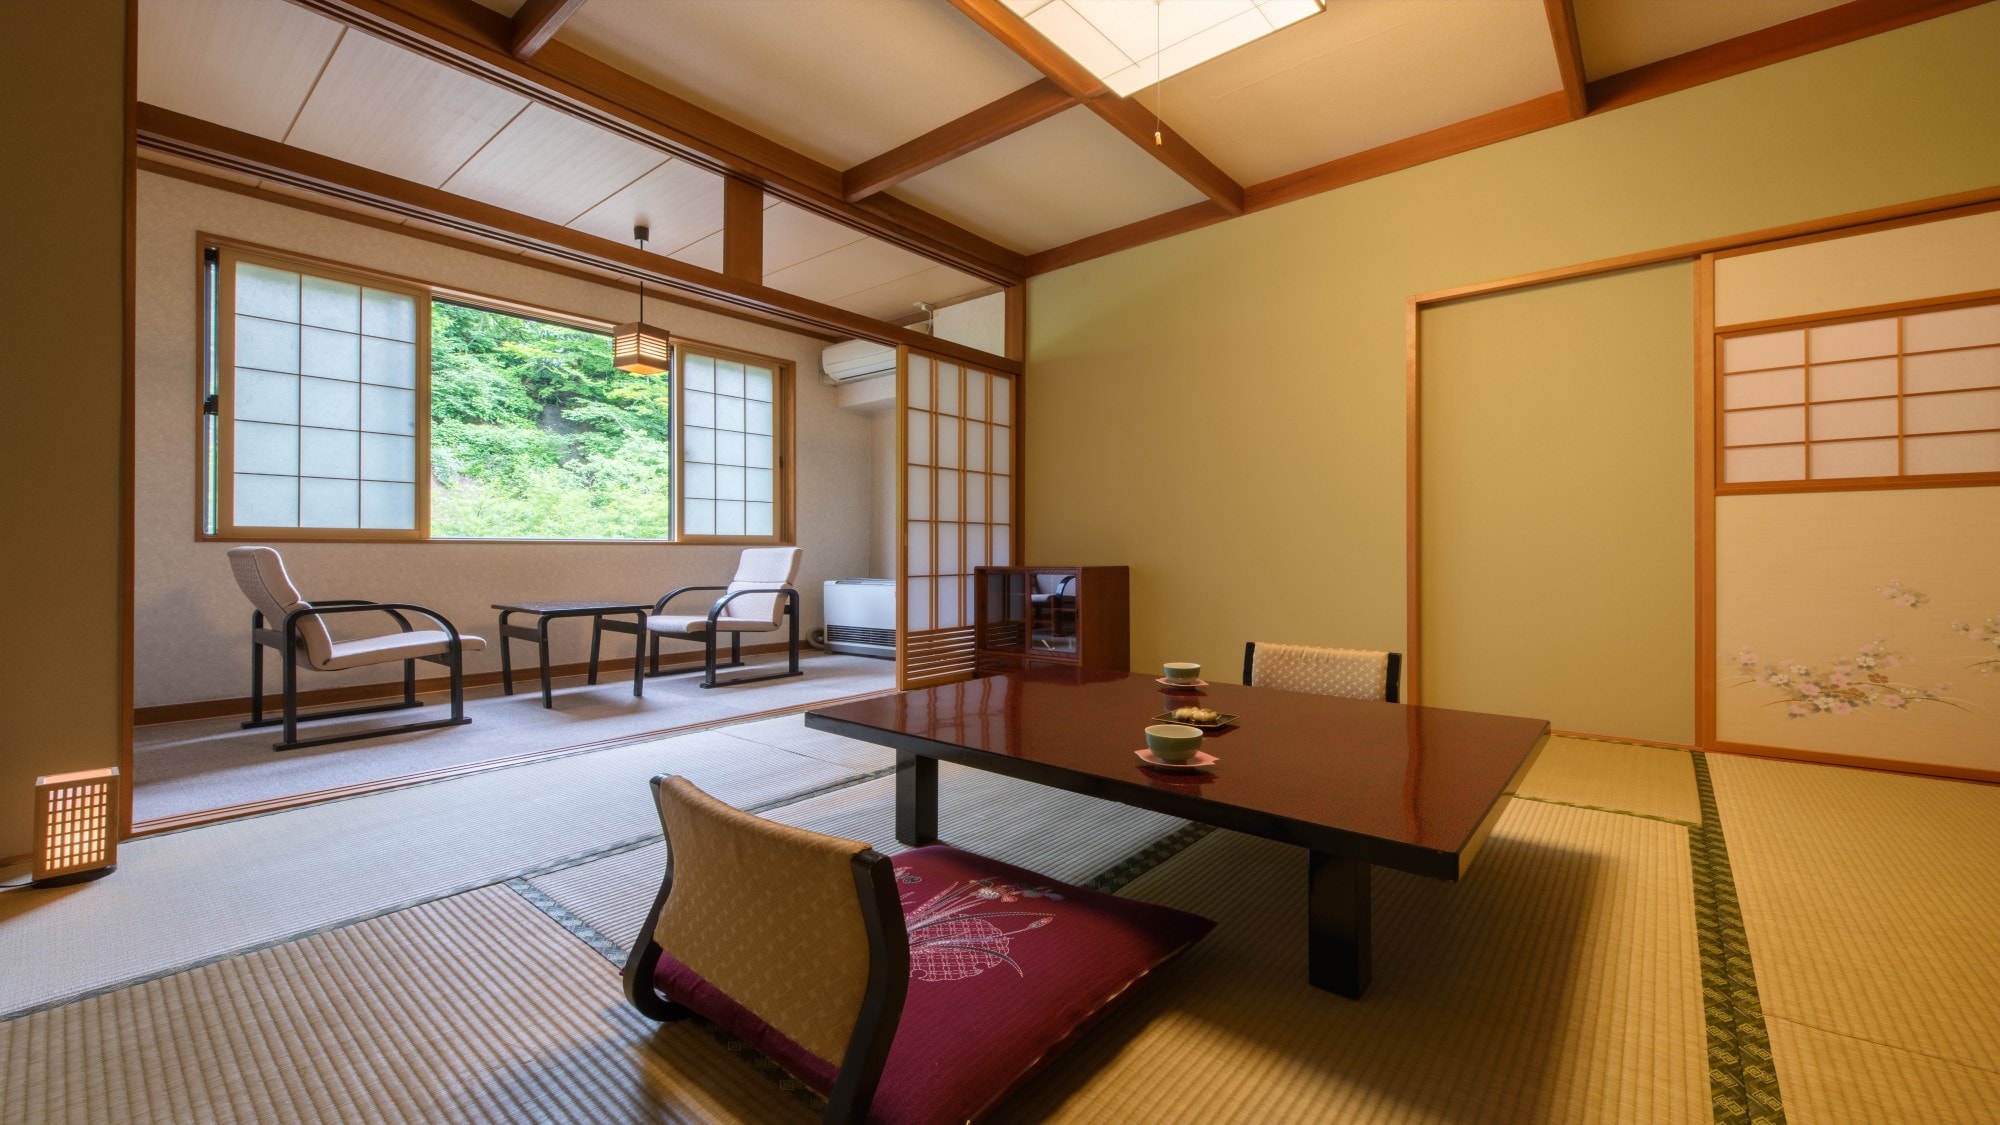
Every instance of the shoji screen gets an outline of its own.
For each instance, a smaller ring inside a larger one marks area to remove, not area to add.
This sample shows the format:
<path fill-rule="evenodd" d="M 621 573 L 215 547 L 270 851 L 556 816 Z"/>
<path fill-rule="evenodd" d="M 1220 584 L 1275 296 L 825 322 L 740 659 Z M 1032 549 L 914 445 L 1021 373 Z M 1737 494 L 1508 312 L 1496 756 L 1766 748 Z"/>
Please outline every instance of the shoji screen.
<path fill-rule="evenodd" d="M 898 686 L 912 688 L 970 678 L 975 664 L 971 574 L 976 566 L 1015 563 L 1015 432 L 1017 381 L 1011 376 L 982 371 L 905 348 L 901 351 L 898 372 L 899 447 L 902 476 L 898 483 L 899 549 L 896 569 L 900 618 L 897 649 Z"/>

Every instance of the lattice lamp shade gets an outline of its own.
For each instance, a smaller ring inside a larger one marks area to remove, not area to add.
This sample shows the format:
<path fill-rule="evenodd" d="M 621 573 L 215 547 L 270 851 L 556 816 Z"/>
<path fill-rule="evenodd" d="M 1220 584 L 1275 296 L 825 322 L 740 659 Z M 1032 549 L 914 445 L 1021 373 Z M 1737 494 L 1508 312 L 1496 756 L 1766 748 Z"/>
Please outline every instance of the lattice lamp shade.
<path fill-rule="evenodd" d="M 103 769 L 37 777 L 35 800 L 35 841 L 32 876 L 36 886 L 55 886 L 99 877 L 115 870 L 117 838 L 114 821 L 117 797 L 118 769 Z"/>
<path fill-rule="evenodd" d="M 670 336 L 663 330 L 640 322 L 618 325 L 613 331 L 614 367 L 625 372 L 647 375 L 659 374 L 669 370 L 670 352 Z"/>

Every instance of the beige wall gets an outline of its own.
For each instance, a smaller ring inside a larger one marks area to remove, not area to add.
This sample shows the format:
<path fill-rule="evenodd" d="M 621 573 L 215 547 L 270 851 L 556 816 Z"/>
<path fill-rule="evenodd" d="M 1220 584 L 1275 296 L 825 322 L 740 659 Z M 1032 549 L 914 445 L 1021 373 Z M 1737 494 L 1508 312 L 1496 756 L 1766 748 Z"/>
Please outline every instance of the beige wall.
<path fill-rule="evenodd" d="M 1034 279 L 1030 287 L 1027 535 L 1033 563 L 1130 563 L 1135 666 L 1189 658 L 1233 678 L 1246 637 L 1396 648 L 1404 646 L 1404 300 L 1411 294 L 2000 183 L 2000 107 L 1992 61 L 2000 50 L 2000 5 L 1987 5 L 1255 214 Z"/>
<path fill-rule="evenodd" d="M 32 845 L 32 790 L 36 775 L 116 765 L 118 761 L 123 697 L 120 651 L 122 442 L 126 13 L 122 2 L 99 0 L 87 4 L 9 5 L 0 44 L 0 135 L 8 152 L 0 192 L 9 221 L 1 307 L 7 309 L 9 433 L 0 444 L 8 545 L 0 554 L 0 588 L 8 592 L 9 643 L 0 647 L 0 677 L 8 702 L 5 732 L 0 734 L 0 858 L 26 854 Z"/>
<path fill-rule="evenodd" d="M 1535 715 L 1571 731 L 1606 733 L 1684 744 L 1694 741 L 1694 687 L 1689 675 L 1694 649 L 1693 266 L 1675 263 L 1491 295 L 1428 309 L 1422 318 L 1422 701 L 1428 705 Z"/>
<path fill-rule="evenodd" d="M 232 544 L 197 541 L 195 537 L 196 231 L 255 242 L 556 310 L 611 320 L 631 315 L 635 298 L 627 291 L 171 178 L 143 173 L 139 187 L 137 704 L 143 706 L 246 695 L 249 607 L 230 579 L 224 554 Z M 308 595 L 411 601 L 439 609 L 464 631 L 497 641 L 491 604 L 499 601 L 600 598 L 645 602 L 678 585 L 721 583 L 733 570 L 738 548 L 645 544 L 440 542 L 411 544 L 281 544 L 292 577 Z M 819 625 L 821 581 L 864 573 L 870 556 L 872 434 L 868 418 L 835 408 L 832 389 L 816 378 L 822 341 L 679 306 L 653 305 L 649 318 L 687 336 L 796 362 L 798 515 L 804 631 Z M 553 661 L 580 661 L 587 657 L 587 626 L 559 622 Z M 391 677 L 376 669 L 309 676 L 310 688 Z M 468 660 L 472 671 L 499 669 L 496 646 Z"/>

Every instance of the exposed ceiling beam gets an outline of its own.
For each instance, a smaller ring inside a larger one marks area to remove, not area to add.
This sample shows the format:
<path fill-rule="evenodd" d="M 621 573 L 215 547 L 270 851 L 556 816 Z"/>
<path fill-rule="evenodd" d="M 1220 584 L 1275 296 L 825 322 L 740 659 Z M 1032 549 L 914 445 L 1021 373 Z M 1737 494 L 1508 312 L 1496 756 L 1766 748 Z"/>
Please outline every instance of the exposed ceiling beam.
<path fill-rule="evenodd" d="M 763 193 L 757 185 L 731 177 L 724 181 L 723 273 L 731 278 L 761 284 L 764 279 L 764 226 L 766 212 Z"/>
<path fill-rule="evenodd" d="M 1156 159 L 1232 215 L 1244 210 L 1244 189 L 1173 130 L 1157 120 L 1155 112 L 1131 98 L 1112 94 L 1104 85 L 1007 6 L 1003 0 L 950 0 L 954 7 Z"/>
<path fill-rule="evenodd" d="M 1582 49 L 1575 16 L 1573 0 L 1543 0 L 1570 119 L 1585 117 L 1589 110 L 1586 72 L 1584 67 Z"/>
<path fill-rule="evenodd" d="M 758 181 L 769 193 L 867 234 L 1000 285 L 1015 284 L 1025 274 L 1025 256 L 894 197 L 883 194 L 855 204 L 844 199 L 839 171 L 627 74 L 560 41 L 549 41 L 531 60 L 516 59 L 510 52 L 512 20 L 472 0 L 291 0 L 302 6 L 522 95 L 715 172 Z"/>
<path fill-rule="evenodd" d="M 1857 0 L 1843 5 L 1587 83 L 1589 112 L 1601 113 L 1981 4 L 1990 0 Z M 1253 212 L 1571 121 L 1568 90 L 1564 90 L 1247 187 L 1244 208 Z M 1032 276 L 1210 225 L 1223 217 L 1198 205 L 1159 215 L 1033 254 L 1029 261 Z"/>
<path fill-rule="evenodd" d="M 138 170 L 377 229 L 597 284 L 613 284 L 623 277 L 610 277 L 602 267 L 562 264 L 542 258 L 527 258 L 520 247 L 503 246 L 463 231 L 446 231 L 411 223 L 398 216 L 324 202 L 315 197 L 277 185 L 276 180 L 250 180 L 224 176 L 219 169 L 200 170 L 195 164 L 163 159 L 167 154 L 144 147 L 137 162 Z M 667 289 L 649 295 L 649 299 L 833 343 L 847 337 L 786 319 L 752 313 L 735 307 L 701 300 Z"/>
<path fill-rule="evenodd" d="M 1077 104 L 1077 100 L 1051 79 L 1043 78 L 843 172 L 843 195 L 850 202 L 857 202 L 978 148 L 1051 117 Z"/>
<path fill-rule="evenodd" d="M 757 313 L 779 316 L 815 327 L 893 345 L 907 345 L 991 370 L 1017 375 L 1021 362 L 917 333 L 876 319 L 689 264 L 523 214 L 143 103 L 137 107 L 137 139 L 145 147 L 227 168 L 586 265 L 607 269 Z"/>
<path fill-rule="evenodd" d="M 1844 4 L 1590 82 L 1590 102 L 1594 111 L 1618 108 L 1982 4 L 1988 0 L 1854 0 Z"/>
<path fill-rule="evenodd" d="M 510 53 L 517 59 L 528 59 L 544 47 L 567 20 L 577 12 L 588 0 L 527 0 L 511 20 Z"/>

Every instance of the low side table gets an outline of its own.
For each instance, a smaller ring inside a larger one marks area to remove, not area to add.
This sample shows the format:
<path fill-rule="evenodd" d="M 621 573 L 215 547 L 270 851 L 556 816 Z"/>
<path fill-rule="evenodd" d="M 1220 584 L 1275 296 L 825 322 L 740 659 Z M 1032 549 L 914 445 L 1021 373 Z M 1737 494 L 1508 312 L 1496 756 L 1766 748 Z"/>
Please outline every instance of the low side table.
<path fill-rule="evenodd" d="M 492 608 L 499 610 L 499 643 L 503 667 L 503 692 L 509 695 L 514 693 L 511 672 L 510 640 L 519 639 L 535 643 L 538 649 L 541 688 L 544 708 L 553 708 L 548 649 L 549 622 L 557 618 L 589 617 L 594 619 L 587 683 L 597 683 L 600 633 L 604 628 L 619 632 L 632 632 L 635 636 L 633 696 L 643 697 L 644 648 L 647 631 L 644 623 L 654 607 L 650 604 L 629 604 L 598 602 L 563 601 L 504 604 L 495 603 Z M 512 624 L 509 618 L 515 614 L 533 615 L 536 619 L 535 626 Z M 633 615 L 634 623 L 606 621 L 606 616 L 619 617 Z"/>

